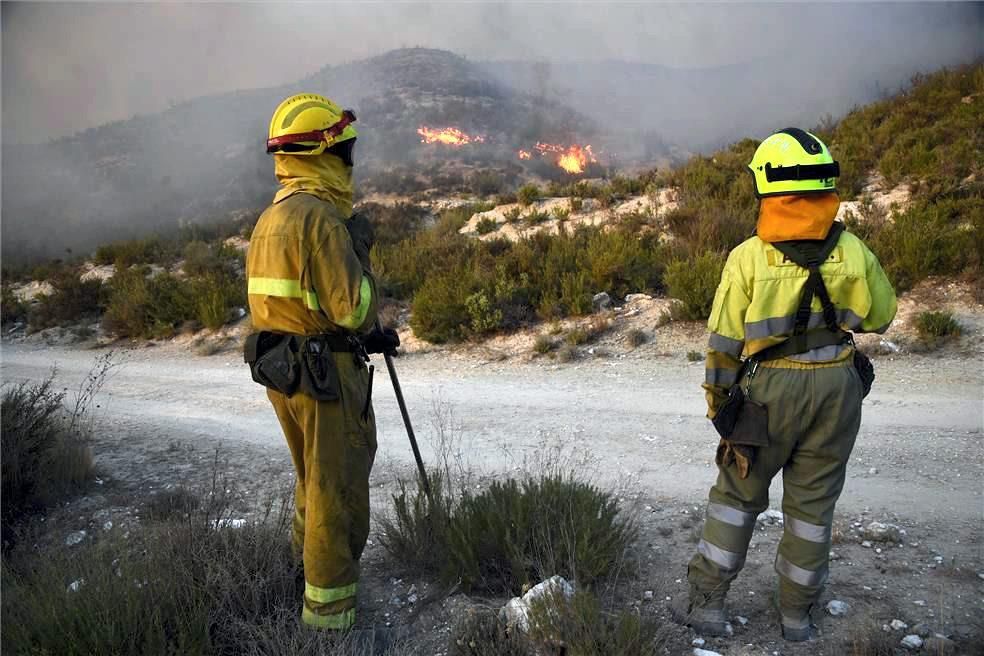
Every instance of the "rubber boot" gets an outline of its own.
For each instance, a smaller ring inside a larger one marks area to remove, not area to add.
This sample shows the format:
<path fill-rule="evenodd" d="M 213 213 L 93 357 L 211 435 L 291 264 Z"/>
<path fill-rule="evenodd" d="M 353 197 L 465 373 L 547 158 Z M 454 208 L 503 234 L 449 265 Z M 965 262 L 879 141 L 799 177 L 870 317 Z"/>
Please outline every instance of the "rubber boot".
<path fill-rule="evenodd" d="M 691 588 L 688 598 L 678 600 L 671 607 L 671 617 L 677 623 L 691 628 L 701 635 L 717 637 L 725 637 L 731 635 L 724 608 L 724 595 L 708 595 Z"/>
<path fill-rule="evenodd" d="M 773 598 L 774 606 L 779 614 L 781 632 L 784 639 L 790 642 L 803 642 L 810 641 L 816 634 L 811 615 L 811 608 L 795 610 L 781 608 L 779 604 L 779 592 L 777 588 Z"/>

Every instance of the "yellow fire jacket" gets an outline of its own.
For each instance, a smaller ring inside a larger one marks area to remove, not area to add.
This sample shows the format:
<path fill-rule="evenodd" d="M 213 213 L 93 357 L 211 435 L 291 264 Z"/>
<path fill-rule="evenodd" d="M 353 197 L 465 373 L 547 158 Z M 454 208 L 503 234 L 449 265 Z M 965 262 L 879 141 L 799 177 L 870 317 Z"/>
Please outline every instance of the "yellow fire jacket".
<path fill-rule="evenodd" d="M 370 272 L 364 271 L 354 251 L 343 217 L 335 205 L 303 191 L 278 195 L 273 204 L 260 216 L 252 235 L 247 256 L 248 298 L 254 327 L 258 330 L 307 335 L 337 332 L 341 329 L 364 332 L 371 328 L 376 318 L 376 285 Z"/>
<path fill-rule="evenodd" d="M 809 272 L 790 261 L 775 247 L 756 236 L 742 243 L 730 253 L 717 289 L 708 324 L 710 335 L 704 383 L 709 410 L 708 416 L 713 417 L 719 404 L 727 397 L 727 391 L 736 381 L 742 356 L 748 357 L 784 340 L 792 334 L 797 310 Z M 820 271 L 837 314 L 839 326 L 847 331 L 883 333 L 895 317 L 897 304 L 895 292 L 876 257 L 858 237 L 844 231 L 827 261 L 821 265 Z M 808 366 L 845 358 L 847 347 L 830 346 L 787 358 Z M 809 329 L 825 326 L 820 301 L 814 297 Z"/>

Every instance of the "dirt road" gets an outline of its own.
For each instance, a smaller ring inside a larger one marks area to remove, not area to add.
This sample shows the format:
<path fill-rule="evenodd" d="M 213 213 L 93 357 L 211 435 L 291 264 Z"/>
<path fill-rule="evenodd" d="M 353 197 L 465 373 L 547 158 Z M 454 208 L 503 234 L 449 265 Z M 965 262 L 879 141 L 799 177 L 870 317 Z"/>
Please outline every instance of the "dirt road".
<path fill-rule="evenodd" d="M 484 473 L 507 470 L 550 447 L 569 447 L 600 484 L 700 505 L 716 473 L 712 461 L 716 438 L 706 418 L 701 390 L 702 364 L 667 358 L 631 357 L 587 360 L 567 365 L 492 363 L 431 354 L 400 358 L 398 369 L 428 460 L 434 401 L 448 403 L 461 427 L 464 457 Z M 916 522 L 940 516 L 957 523 L 980 525 L 984 500 L 982 427 L 984 378 L 978 362 L 953 357 L 909 356 L 876 360 L 879 380 L 865 404 L 864 419 L 840 507 L 846 514 L 870 508 L 873 513 L 894 512 Z M 283 456 L 282 436 L 262 388 L 253 383 L 235 351 L 205 358 L 189 355 L 171 344 L 120 352 L 115 359 L 121 363 L 100 394 L 97 421 L 131 456 L 97 451 L 97 462 L 127 468 L 139 467 L 141 449 L 177 441 L 220 446 L 227 452 L 246 445 Z M 87 375 L 98 352 L 7 343 L 2 350 L 2 381 L 41 380 L 55 366 L 59 383 L 71 391 Z M 385 369 L 380 361 L 374 396 L 380 435 L 380 474 L 412 461 Z M 777 508 L 780 481 L 771 495 Z"/>

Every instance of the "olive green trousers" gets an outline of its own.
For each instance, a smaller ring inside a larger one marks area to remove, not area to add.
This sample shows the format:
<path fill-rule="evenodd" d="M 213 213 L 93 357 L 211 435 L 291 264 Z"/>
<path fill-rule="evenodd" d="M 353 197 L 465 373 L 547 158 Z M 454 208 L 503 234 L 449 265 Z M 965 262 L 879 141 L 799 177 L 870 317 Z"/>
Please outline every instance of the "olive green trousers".
<path fill-rule="evenodd" d="M 796 363 L 785 359 L 762 363 L 754 375 L 743 380 L 751 399 L 768 407 L 769 447 L 758 447 L 748 478 L 740 479 L 736 464 L 720 468 L 716 484 L 711 489 L 702 537 L 687 572 L 692 591 L 708 598 L 723 598 L 743 566 L 757 516 L 769 507 L 769 486 L 774 476 L 782 470 L 784 530 L 774 565 L 779 575 L 779 607 L 786 624 L 798 624 L 818 600 L 827 578 L 833 514 L 845 481 L 846 468 L 859 429 L 863 386 L 850 358 L 839 362 L 819 364 Z"/>
<path fill-rule="evenodd" d="M 303 557 L 305 584 L 302 620 L 308 626 L 323 629 L 348 629 L 354 624 L 360 558 L 370 533 L 369 478 L 377 445 L 374 416 L 367 398 L 369 381 L 366 366 L 354 361 L 350 353 L 335 354 L 339 372 L 340 400 L 321 403 L 301 393 L 288 397 L 268 389 L 268 396 L 275 409 L 289 447 L 296 472 L 295 503 L 292 537 L 295 552 Z"/>

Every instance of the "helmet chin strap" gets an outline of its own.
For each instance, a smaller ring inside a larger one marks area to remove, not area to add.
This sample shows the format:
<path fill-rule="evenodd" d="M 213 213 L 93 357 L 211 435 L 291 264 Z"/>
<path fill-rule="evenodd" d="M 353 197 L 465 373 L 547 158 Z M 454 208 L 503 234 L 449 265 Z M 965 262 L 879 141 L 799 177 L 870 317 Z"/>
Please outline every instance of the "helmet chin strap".
<path fill-rule="evenodd" d="M 353 111 L 347 109 L 342 111 L 342 116 L 340 120 L 326 129 L 307 132 L 290 134 L 272 138 L 267 140 L 267 153 L 274 153 L 284 145 L 302 142 L 323 141 L 331 146 L 334 141 L 349 125 L 357 120 Z"/>

